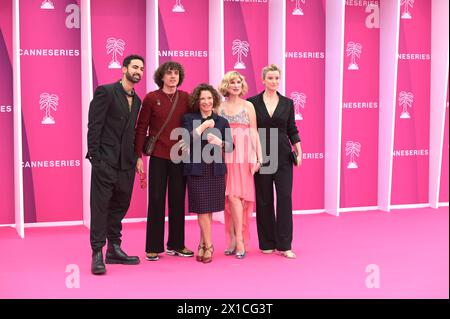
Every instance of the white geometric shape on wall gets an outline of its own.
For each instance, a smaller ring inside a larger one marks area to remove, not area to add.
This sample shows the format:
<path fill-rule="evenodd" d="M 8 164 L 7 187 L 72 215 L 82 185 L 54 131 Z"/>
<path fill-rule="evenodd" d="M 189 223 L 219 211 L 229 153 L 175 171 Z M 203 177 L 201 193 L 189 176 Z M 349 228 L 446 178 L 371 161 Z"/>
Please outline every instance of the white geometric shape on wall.
<path fill-rule="evenodd" d="M 303 117 L 300 111 L 301 107 L 304 110 L 307 98 L 307 97 L 304 93 L 295 91 L 291 93 L 290 96 L 294 103 L 295 119 L 296 120 L 303 120 Z"/>
<path fill-rule="evenodd" d="M 304 14 L 300 6 L 300 2 L 302 2 L 304 5 L 306 0 L 295 0 L 295 6 L 294 10 L 292 11 L 292 15 L 304 15 Z M 294 0 L 291 0 L 291 2 L 294 1 Z"/>
<path fill-rule="evenodd" d="M 358 165 L 355 159 L 355 157 L 360 157 L 361 145 L 359 142 L 347 141 L 346 144 L 345 150 L 346 156 L 349 156 L 349 161 L 347 165 L 348 170 L 349 169 L 354 169 L 358 168 Z"/>
<path fill-rule="evenodd" d="M 43 9 L 49 10 L 54 9 L 54 6 L 52 1 L 48 0 L 44 0 L 41 5 L 40 8 Z"/>
<path fill-rule="evenodd" d="M 402 119 L 410 119 L 411 117 L 410 113 L 408 112 L 408 108 L 412 108 L 412 107 L 414 100 L 414 96 L 412 92 L 401 91 L 398 98 L 399 106 L 402 107 L 402 111 L 400 115 L 401 120 Z"/>
<path fill-rule="evenodd" d="M 247 57 L 250 47 L 249 43 L 246 41 L 242 41 L 238 39 L 233 40 L 232 51 L 232 56 L 237 55 L 237 61 L 234 66 L 234 69 L 246 69 L 245 63 L 243 62 L 242 57 L 243 56 Z"/>
<path fill-rule="evenodd" d="M 126 44 L 124 40 L 120 39 L 117 39 L 113 37 L 109 37 L 106 42 L 106 45 L 107 55 L 112 54 L 112 59 L 109 64 L 108 67 L 110 69 L 120 69 L 122 66 L 117 57 L 119 55 L 123 56 Z"/>
<path fill-rule="evenodd" d="M 414 0 L 401 0 L 401 5 L 403 8 L 402 14 L 401 15 L 401 19 L 412 19 L 412 16 L 408 9 L 409 9 L 409 7 L 413 8 L 414 4 Z"/>
<path fill-rule="evenodd" d="M 356 58 L 360 58 L 362 50 L 362 46 L 360 43 L 356 43 L 351 41 L 347 43 L 346 52 L 348 57 L 349 55 L 350 57 L 350 63 L 348 67 L 348 70 L 359 70 L 359 66 L 356 62 Z"/>
<path fill-rule="evenodd" d="M 39 99 L 40 110 L 44 110 L 45 111 L 45 115 L 42 120 L 40 124 L 48 125 L 52 125 L 56 123 L 54 118 L 50 114 L 52 110 L 56 112 L 57 111 L 58 101 L 59 99 L 57 95 L 44 92 L 44 93 L 40 94 L 40 101 Z"/>
<path fill-rule="evenodd" d="M 182 4 L 181 5 L 181 0 L 176 0 L 176 3 L 173 8 L 172 11 L 177 13 L 181 13 L 185 12 L 185 10 Z"/>

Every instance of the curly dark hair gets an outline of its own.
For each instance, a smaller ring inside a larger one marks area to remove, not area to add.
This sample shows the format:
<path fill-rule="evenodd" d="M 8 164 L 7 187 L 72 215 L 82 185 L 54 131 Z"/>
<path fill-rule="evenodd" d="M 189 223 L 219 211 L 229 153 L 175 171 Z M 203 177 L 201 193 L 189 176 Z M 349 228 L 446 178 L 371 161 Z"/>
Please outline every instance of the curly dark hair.
<path fill-rule="evenodd" d="M 211 92 L 213 99 L 213 110 L 217 109 L 219 106 L 221 102 L 221 97 L 217 90 L 212 86 L 206 83 L 201 83 L 193 90 L 189 98 L 189 104 L 191 109 L 192 110 L 190 111 L 195 113 L 200 111 L 199 103 L 200 101 L 200 96 L 202 91 L 207 91 Z"/>
<path fill-rule="evenodd" d="M 184 72 L 184 68 L 180 63 L 172 61 L 168 61 L 158 67 L 154 74 L 153 79 L 154 77 L 154 82 L 157 84 L 160 89 L 164 86 L 163 78 L 165 74 L 168 70 L 177 70 L 179 73 L 179 82 L 177 86 L 177 87 L 181 85 L 183 82 L 185 73 Z"/>

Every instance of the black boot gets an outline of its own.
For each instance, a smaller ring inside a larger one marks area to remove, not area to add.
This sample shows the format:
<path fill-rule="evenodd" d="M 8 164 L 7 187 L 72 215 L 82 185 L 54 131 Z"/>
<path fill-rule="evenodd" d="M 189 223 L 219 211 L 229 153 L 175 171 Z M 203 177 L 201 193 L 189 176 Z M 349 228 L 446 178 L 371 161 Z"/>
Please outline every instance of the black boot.
<path fill-rule="evenodd" d="M 122 264 L 133 265 L 141 263 L 138 256 L 129 256 L 121 249 L 119 244 L 112 244 L 108 243 L 108 246 L 106 256 L 106 264 Z"/>
<path fill-rule="evenodd" d="M 91 270 L 92 274 L 98 275 L 106 273 L 106 269 L 105 265 L 103 261 L 103 254 L 101 249 L 99 250 L 97 250 L 93 251 L 92 256 Z"/>

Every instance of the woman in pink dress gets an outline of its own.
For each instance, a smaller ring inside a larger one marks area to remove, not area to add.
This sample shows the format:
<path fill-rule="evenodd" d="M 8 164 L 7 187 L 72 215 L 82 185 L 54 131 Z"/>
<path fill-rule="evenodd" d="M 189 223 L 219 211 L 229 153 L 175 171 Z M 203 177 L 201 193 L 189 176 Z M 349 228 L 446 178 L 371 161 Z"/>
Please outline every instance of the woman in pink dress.
<path fill-rule="evenodd" d="M 253 174 L 260 169 L 262 154 L 257 131 L 256 114 L 253 105 L 241 97 L 248 92 L 248 87 L 243 76 L 239 72 L 231 71 L 226 73 L 219 88 L 220 92 L 225 98 L 218 110 L 218 114 L 228 120 L 230 126 L 235 148 L 233 152 L 225 154 L 225 161 L 227 166 L 225 211 L 224 215 L 227 240 L 227 248 L 224 255 L 234 255 L 239 259 L 244 258 L 249 239 L 249 218 L 254 208 L 255 196 Z"/>

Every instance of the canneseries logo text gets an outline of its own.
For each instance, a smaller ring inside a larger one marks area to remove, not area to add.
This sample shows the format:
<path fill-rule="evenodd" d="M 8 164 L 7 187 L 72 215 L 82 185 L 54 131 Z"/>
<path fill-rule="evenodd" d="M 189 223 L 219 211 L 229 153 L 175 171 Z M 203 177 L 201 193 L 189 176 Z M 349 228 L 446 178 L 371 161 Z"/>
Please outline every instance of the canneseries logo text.
<path fill-rule="evenodd" d="M 349 161 L 347 165 L 348 170 L 349 169 L 354 169 L 358 168 L 358 165 L 356 161 L 356 158 L 360 156 L 361 149 L 361 145 L 359 142 L 347 141 L 346 143 L 345 150 L 346 156 L 349 157 Z"/>
<path fill-rule="evenodd" d="M 408 112 L 408 108 L 412 108 L 414 100 L 414 96 L 412 92 L 401 91 L 398 98 L 399 106 L 400 106 L 402 110 L 400 115 L 400 119 L 410 119 L 411 117 L 410 113 Z"/>
<path fill-rule="evenodd" d="M 294 103 L 295 119 L 296 120 L 303 120 L 303 115 L 302 117 L 301 109 L 304 109 L 306 104 L 306 100 L 307 98 L 305 94 L 301 92 L 297 92 L 295 91 L 291 93 L 290 96 Z"/>
<path fill-rule="evenodd" d="M 54 125 L 56 122 L 54 118 L 51 114 L 52 111 L 57 111 L 57 108 L 59 99 L 57 95 L 53 94 L 46 93 L 42 93 L 39 100 L 40 110 L 44 111 L 46 113 L 45 114 L 41 122 L 41 124 L 46 125 Z"/>
<path fill-rule="evenodd" d="M 0 105 L 0 113 L 8 113 L 12 112 L 12 106 L 10 105 Z"/>
<path fill-rule="evenodd" d="M 49 48 L 19 48 L 19 56 L 41 56 L 64 57 L 76 57 L 80 56 L 80 49 L 71 49 Z M 80 29 L 80 9 L 78 5 L 73 3 L 69 3 L 65 8 L 61 8 L 67 15 L 65 21 L 65 25 L 67 29 Z M 46 0 L 41 3 L 40 10 L 55 10 L 54 2 Z"/>

